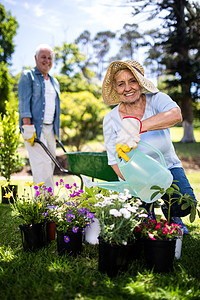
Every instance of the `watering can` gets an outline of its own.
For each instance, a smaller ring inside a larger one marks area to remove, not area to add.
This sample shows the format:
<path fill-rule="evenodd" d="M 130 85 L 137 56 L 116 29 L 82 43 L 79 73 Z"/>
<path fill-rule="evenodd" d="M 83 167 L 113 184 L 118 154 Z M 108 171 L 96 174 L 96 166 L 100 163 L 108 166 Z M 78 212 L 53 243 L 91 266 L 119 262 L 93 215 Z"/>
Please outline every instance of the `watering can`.
<path fill-rule="evenodd" d="M 103 188 L 111 190 L 122 193 L 124 193 L 124 189 L 128 189 L 131 195 L 139 198 L 143 201 L 147 203 L 151 203 L 159 199 L 162 196 L 159 192 L 151 201 L 151 196 L 156 190 L 151 189 L 152 185 L 156 185 L 165 190 L 171 186 L 173 179 L 171 172 L 167 168 L 166 163 L 162 153 L 154 147 L 144 142 L 140 141 L 139 144 L 151 149 L 158 154 L 160 159 L 161 163 L 160 163 L 148 155 L 142 152 L 137 148 L 130 151 L 127 155 L 128 155 L 130 159 L 127 163 L 124 159 L 119 159 L 116 153 L 116 159 L 120 170 L 122 174 L 126 181 L 102 182 L 95 182 L 94 185 Z"/>

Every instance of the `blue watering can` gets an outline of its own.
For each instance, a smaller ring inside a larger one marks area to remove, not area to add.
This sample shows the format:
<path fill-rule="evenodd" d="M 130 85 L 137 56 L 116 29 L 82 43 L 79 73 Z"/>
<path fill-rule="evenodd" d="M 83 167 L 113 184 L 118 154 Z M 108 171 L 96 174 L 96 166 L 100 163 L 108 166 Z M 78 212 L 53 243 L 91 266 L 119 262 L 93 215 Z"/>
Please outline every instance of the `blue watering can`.
<path fill-rule="evenodd" d="M 102 182 L 96 182 L 92 185 L 122 193 L 123 193 L 124 189 L 128 189 L 131 195 L 139 198 L 143 201 L 147 203 L 151 203 L 159 199 L 162 196 L 159 192 L 151 201 L 151 195 L 156 191 L 151 189 L 152 185 L 156 185 L 165 190 L 171 186 L 173 179 L 171 172 L 167 168 L 166 163 L 162 153 L 154 147 L 144 142 L 140 141 L 139 144 L 151 149 L 158 154 L 160 159 L 161 163 L 160 163 L 148 155 L 142 152 L 137 148 L 130 151 L 127 155 L 128 155 L 130 159 L 127 163 L 124 159 L 119 159 L 117 153 L 116 156 L 117 163 L 122 174 L 126 181 Z"/>

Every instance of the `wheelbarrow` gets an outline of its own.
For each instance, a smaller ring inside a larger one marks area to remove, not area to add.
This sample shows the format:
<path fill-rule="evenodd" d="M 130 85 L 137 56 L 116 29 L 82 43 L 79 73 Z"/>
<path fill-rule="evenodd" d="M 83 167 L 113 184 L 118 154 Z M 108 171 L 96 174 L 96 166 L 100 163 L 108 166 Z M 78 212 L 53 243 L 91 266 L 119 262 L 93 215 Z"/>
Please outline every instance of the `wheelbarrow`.
<path fill-rule="evenodd" d="M 65 169 L 52 154 L 46 146 L 39 139 L 35 139 L 35 142 L 39 143 L 55 164 L 59 169 L 63 173 L 70 175 L 78 176 L 81 181 L 81 190 L 83 187 L 83 179 L 81 175 L 84 175 L 92 178 L 92 180 L 97 179 L 108 181 L 115 181 L 119 179 L 116 174 L 108 163 L 107 153 L 105 152 L 67 152 L 64 147 L 63 143 L 59 140 L 56 140 L 57 143 L 62 149 L 66 155 L 69 166 L 69 170 Z"/>

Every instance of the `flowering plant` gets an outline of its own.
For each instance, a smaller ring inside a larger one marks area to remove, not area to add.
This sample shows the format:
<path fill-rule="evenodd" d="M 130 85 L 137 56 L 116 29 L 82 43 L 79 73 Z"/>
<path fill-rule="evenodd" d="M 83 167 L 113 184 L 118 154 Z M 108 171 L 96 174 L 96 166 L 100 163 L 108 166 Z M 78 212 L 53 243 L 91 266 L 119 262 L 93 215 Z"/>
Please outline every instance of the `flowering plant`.
<path fill-rule="evenodd" d="M 168 240 L 175 239 L 180 236 L 182 236 L 182 233 L 181 226 L 177 224 L 171 223 L 170 226 L 166 220 L 161 218 L 160 221 L 156 221 L 156 220 L 150 217 L 147 217 L 143 223 L 136 227 L 135 231 L 139 233 L 140 233 L 141 237 L 150 239 L 155 240 Z"/>
<path fill-rule="evenodd" d="M 56 224 L 58 230 L 61 231 L 67 232 L 69 230 L 75 233 L 81 230 L 84 232 L 84 228 L 93 222 L 94 214 L 90 212 L 89 208 L 83 207 L 80 198 L 83 191 L 78 189 L 77 185 L 75 183 L 72 185 L 66 184 L 65 186 L 68 192 L 68 193 L 64 194 L 56 200 L 58 205 L 54 205 L 54 206 L 51 212 L 52 212 L 53 219 L 55 220 Z M 66 242 L 68 241 L 67 239 Z"/>
<path fill-rule="evenodd" d="M 47 188 L 45 187 L 43 182 L 36 185 L 33 183 L 26 182 L 24 186 L 29 187 L 29 193 L 25 187 L 24 192 L 24 193 L 21 197 L 14 200 L 14 203 L 10 203 L 11 207 L 13 210 L 15 215 L 24 221 L 24 224 L 28 224 L 26 225 L 40 223 L 45 221 L 46 207 L 51 198 L 54 198 L 54 196 L 51 188 Z M 12 194 L 11 190 L 6 196 L 8 197 L 12 195 Z"/>
<path fill-rule="evenodd" d="M 139 206 L 143 203 L 138 199 L 133 197 L 129 194 L 128 190 L 125 190 L 125 193 L 119 193 L 107 191 L 108 194 L 105 195 L 102 188 L 102 191 L 98 194 L 96 194 L 96 198 L 97 202 L 94 206 L 95 208 L 95 217 L 99 220 L 101 229 L 101 237 L 107 242 L 111 244 L 121 244 L 126 245 L 126 244 L 135 240 L 137 236 L 135 229 L 139 224 L 141 224 L 144 218 L 147 217 L 146 211 Z"/>

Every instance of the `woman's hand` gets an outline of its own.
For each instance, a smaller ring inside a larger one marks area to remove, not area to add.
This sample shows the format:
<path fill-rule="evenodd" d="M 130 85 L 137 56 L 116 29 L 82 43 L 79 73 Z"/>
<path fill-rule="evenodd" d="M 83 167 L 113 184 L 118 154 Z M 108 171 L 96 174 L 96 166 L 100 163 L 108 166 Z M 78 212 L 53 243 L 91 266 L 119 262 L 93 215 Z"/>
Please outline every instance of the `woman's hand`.
<path fill-rule="evenodd" d="M 123 117 L 121 128 L 116 141 L 116 150 L 118 154 L 118 156 L 123 158 L 125 161 L 129 161 L 129 157 L 125 154 L 131 151 L 133 149 L 137 148 L 138 144 L 140 140 L 140 134 L 142 125 L 141 121 L 137 118 L 133 117 L 125 117 L 124 119 Z"/>

